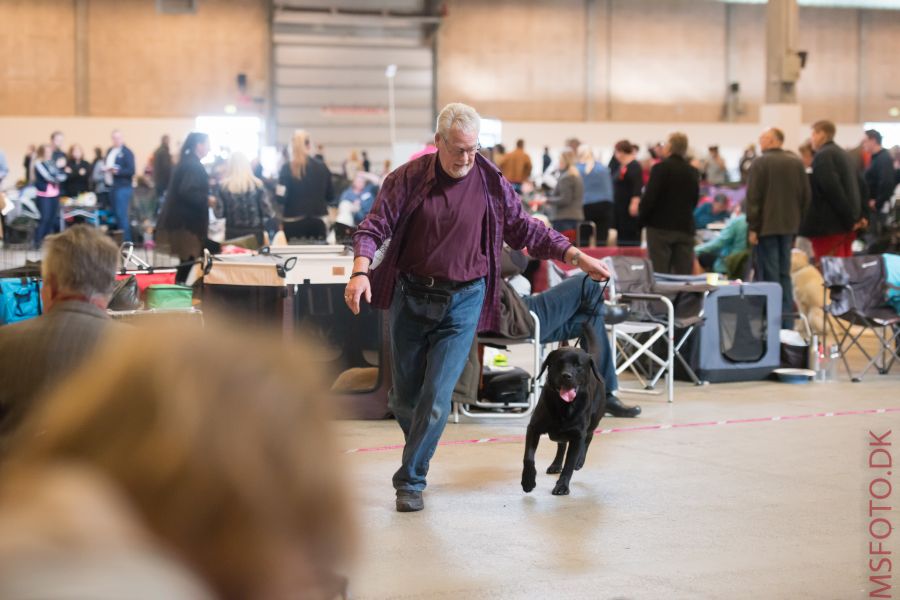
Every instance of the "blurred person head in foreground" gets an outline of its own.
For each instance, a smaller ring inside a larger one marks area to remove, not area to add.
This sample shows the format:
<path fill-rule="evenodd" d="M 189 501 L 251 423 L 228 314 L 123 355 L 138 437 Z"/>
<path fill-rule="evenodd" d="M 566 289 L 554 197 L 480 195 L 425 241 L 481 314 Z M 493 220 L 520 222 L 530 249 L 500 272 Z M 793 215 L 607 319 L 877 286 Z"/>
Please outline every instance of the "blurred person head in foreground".
<path fill-rule="evenodd" d="M 243 332 L 164 326 L 153 328 L 121 328 L 99 349 L 94 364 L 105 365 L 102 377 L 91 367 L 81 368 L 51 394 L 21 428 L 0 475 L 0 530 L 0 597 L 5 597 L 2 586 L 18 583 L 34 597 L 44 597 L 45 585 L 67 574 L 59 565 L 97 559 L 93 583 L 100 586 L 140 580 L 135 571 L 163 585 L 186 578 L 222 598 L 335 598 L 344 593 L 345 581 L 333 574 L 335 566 L 348 554 L 352 531 L 326 403 L 311 352 Z M 181 596 L 156 590 L 156 598 L 206 598 L 191 592 Z M 161 579 L 147 576 L 147 569 L 168 573 Z M 116 566 L 131 557 L 131 571 Z"/>

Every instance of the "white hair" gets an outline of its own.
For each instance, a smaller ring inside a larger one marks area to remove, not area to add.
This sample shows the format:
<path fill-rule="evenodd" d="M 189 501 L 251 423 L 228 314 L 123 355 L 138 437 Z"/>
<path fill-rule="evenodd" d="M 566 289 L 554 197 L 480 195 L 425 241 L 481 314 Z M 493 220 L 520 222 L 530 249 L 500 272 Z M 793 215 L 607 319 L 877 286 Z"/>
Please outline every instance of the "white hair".
<path fill-rule="evenodd" d="M 474 108 L 462 103 L 450 103 L 445 106 L 437 117 L 436 128 L 438 134 L 445 139 L 447 139 L 451 128 L 455 127 L 463 132 L 479 134 L 480 128 L 480 117 Z"/>

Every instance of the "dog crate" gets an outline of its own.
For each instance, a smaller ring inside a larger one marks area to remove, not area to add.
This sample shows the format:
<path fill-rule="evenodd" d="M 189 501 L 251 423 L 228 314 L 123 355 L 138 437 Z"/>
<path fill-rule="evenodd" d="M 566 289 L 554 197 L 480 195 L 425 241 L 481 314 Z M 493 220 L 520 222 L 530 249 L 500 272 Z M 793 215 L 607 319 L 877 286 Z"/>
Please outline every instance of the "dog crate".
<path fill-rule="evenodd" d="M 765 282 L 720 286 L 705 299 L 704 308 L 705 324 L 700 328 L 699 347 L 693 358 L 697 361 L 697 372 L 701 379 L 711 382 L 725 382 L 763 379 L 780 366 L 781 289 L 780 284 Z"/>

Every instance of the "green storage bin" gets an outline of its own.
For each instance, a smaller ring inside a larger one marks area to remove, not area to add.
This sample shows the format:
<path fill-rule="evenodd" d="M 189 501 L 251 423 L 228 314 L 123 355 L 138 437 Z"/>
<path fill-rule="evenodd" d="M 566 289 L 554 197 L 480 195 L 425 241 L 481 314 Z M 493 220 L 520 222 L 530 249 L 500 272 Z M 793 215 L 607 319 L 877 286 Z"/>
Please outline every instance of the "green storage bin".
<path fill-rule="evenodd" d="M 192 308 L 193 288 L 188 286 L 164 284 L 154 284 L 147 287 L 146 292 L 146 307 L 150 309 L 188 309 Z"/>

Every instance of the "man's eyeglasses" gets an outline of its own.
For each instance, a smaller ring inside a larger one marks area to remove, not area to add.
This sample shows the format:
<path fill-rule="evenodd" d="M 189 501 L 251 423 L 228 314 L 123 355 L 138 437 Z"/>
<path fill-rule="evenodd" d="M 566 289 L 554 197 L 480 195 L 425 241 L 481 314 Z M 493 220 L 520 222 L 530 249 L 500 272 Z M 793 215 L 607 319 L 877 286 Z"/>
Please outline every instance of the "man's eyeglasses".
<path fill-rule="evenodd" d="M 448 140 L 442 136 L 441 137 L 452 157 L 461 158 L 465 155 L 473 156 L 481 150 L 481 145 L 477 143 L 474 147 L 468 148 L 458 148 L 451 146 Z"/>

